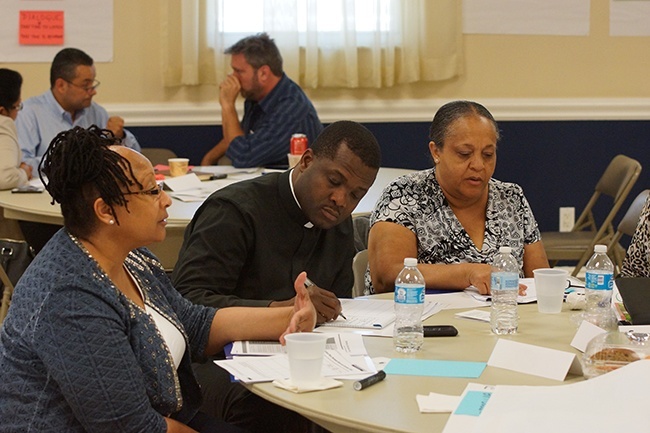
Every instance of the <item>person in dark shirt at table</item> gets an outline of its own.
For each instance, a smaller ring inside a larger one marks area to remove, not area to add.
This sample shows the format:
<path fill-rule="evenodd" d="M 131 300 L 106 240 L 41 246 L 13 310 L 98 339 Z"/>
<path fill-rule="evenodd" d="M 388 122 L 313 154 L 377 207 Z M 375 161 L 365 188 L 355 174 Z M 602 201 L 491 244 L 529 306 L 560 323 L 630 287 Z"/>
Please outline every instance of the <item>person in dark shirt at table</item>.
<path fill-rule="evenodd" d="M 339 121 L 325 128 L 303 155 L 299 163 L 294 169 L 280 173 L 273 173 L 231 185 L 212 194 L 197 211 L 186 230 L 184 240 L 172 278 L 175 286 L 185 297 L 196 303 L 212 306 L 284 306 L 292 304 L 294 295 L 291 282 L 298 272 L 306 271 L 314 284 L 309 290 L 316 309 L 319 323 L 335 319 L 342 310 L 338 297 L 350 297 L 353 284 L 352 260 L 355 253 L 351 213 L 374 182 L 381 160 L 379 146 L 373 134 L 360 124 L 349 121 Z M 203 410 L 253 432 L 297 431 L 301 418 L 255 396 L 238 383 L 230 383 L 228 373 L 211 363 L 194 364 L 204 397 Z"/>
<path fill-rule="evenodd" d="M 224 52 L 231 55 L 231 66 L 233 71 L 220 85 L 219 101 L 221 106 L 223 139 L 203 156 L 201 165 L 214 165 L 225 155 L 235 167 L 277 166 L 286 166 L 292 133 L 304 133 L 311 144 L 323 128 L 315 109 L 300 87 L 283 73 L 282 57 L 274 41 L 265 32 L 242 39 Z M 235 106 L 238 93 L 245 98 L 245 109 L 243 118 L 240 124 Z"/>

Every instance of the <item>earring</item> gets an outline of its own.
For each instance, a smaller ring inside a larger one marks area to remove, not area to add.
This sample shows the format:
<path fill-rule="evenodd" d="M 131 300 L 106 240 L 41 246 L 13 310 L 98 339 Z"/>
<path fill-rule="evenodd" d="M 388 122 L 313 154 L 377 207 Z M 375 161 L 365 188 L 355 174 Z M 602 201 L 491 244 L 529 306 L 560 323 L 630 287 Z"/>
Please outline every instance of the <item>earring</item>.
<path fill-rule="evenodd" d="M 440 162 L 439 159 L 434 159 L 434 163 L 437 164 Z"/>
<path fill-rule="evenodd" d="M 110 221 L 109 219 L 109 224 L 113 225 L 115 222 L 112 218 Z"/>

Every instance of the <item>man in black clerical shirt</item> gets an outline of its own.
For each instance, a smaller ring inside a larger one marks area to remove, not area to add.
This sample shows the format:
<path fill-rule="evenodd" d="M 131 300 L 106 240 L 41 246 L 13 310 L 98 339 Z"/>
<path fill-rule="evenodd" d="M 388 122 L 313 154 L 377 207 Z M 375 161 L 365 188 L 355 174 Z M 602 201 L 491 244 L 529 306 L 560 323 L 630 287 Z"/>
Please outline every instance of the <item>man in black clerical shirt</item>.
<path fill-rule="evenodd" d="M 248 181 L 239 182 L 213 193 L 199 209 L 186 229 L 184 240 L 172 278 L 177 289 L 186 297 L 196 303 L 218 307 L 238 306 L 280 306 L 293 304 L 293 279 L 303 270 L 314 283 L 309 290 L 321 322 L 335 319 L 341 311 L 339 297 L 350 297 L 353 284 L 352 259 L 355 253 L 351 213 L 374 182 L 381 160 L 378 143 L 370 131 L 356 122 L 340 121 L 326 127 L 303 155 L 300 162 L 293 170 L 265 175 Z M 227 373 L 210 362 L 196 365 L 195 371 L 202 386 L 205 400 L 203 409 L 216 416 L 252 431 L 300 431 L 302 418 L 256 397 L 239 384 L 229 384 Z"/>

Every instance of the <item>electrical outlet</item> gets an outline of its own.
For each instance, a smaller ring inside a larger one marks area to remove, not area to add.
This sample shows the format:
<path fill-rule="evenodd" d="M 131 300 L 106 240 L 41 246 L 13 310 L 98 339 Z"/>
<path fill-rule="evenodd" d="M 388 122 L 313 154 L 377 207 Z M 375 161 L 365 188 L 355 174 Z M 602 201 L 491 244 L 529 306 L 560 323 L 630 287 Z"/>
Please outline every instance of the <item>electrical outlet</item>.
<path fill-rule="evenodd" d="M 570 232 L 573 228 L 575 221 L 575 207 L 559 207 L 559 232 Z"/>

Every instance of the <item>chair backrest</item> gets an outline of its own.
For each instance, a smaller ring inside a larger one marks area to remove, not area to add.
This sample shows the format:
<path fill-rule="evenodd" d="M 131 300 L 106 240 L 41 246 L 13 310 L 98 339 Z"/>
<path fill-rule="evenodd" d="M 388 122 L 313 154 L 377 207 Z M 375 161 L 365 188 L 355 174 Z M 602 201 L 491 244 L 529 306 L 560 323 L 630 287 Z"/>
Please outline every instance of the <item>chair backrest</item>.
<path fill-rule="evenodd" d="M 149 159 L 153 166 L 160 164 L 167 165 L 169 158 L 175 158 L 178 156 L 172 150 L 165 148 L 142 148 L 141 151 L 142 154 Z"/>
<path fill-rule="evenodd" d="M 642 210 L 647 199 L 650 194 L 650 189 L 646 189 L 639 193 L 630 206 L 618 225 L 617 232 L 632 237 L 636 230 Z"/>
<path fill-rule="evenodd" d="M 1 292 L 0 311 L 0 324 L 4 319 L 8 311 L 15 284 L 16 284 L 34 257 L 34 252 L 27 242 L 22 240 L 6 239 L 0 239 L 0 288 Z"/>
<path fill-rule="evenodd" d="M 608 245 L 611 241 L 615 234 L 612 222 L 632 188 L 638 179 L 642 168 L 640 163 L 633 159 L 623 155 L 617 155 L 610 163 L 598 183 L 594 194 L 579 219 L 580 220 L 585 219 L 580 223 L 584 225 L 586 221 L 590 221 L 590 229 L 595 232 L 591 242 L 586 248 L 582 256 L 574 269 L 573 276 L 583 267 L 593 252 L 594 245 L 599 244 L 603 244 Z M 611 196 L 614 200 L 611 208 L 601 225 L 597 227 L 591 210 L 601 193 Z M 588 212 L 588 217 L 584 215 Z M 578 228 L 574 227 L 574 232 Z"/>
<path fill-rule="evenodd" d="M 587 228 L 592 231 L 599 231 L 603 228 L 611 235 L 614 231 L 611 225 L 612 220 L 619 210 L 638 178 L 641 171 L 641 164 L 636 160 L 623 155 L 616 155 L 609 164 L 596 185 L 594 193 L 578 218 L 574 226 L 573 231 L 579 231 Z M 601 195 L 607 195 L 613 199 L 612 207 L 604 222 L 599 227 L 596 223 L 593 214 L 593 208 Z"/>
<path fill-rule="evenodd" d="M 354 245 L 357 252 L 367 249 L 368 245 L 369 221 L 369 214 L 360 214 L 354 216 L 352 220 L 353 221 L 354 237 Z"/>
<path fill-rule="evenodd" d="M 2 266 L 0 266 L 0 284 L 2 287 L 2 297 L 0 303 L 0 326 L 6 317 L 13 293 L 14 287 L 7 274 Z"/>
<path fill-rule="evenodd" d="M 354 281 L 354 285 L 352 291 L 352 298 L 365 295 L 365 273 L 367 268 L 368 262 L 368 249 L 363 249 L 365 250 L 360 251 L 354 256 L 352 265 L 353 269 Z"/>
<path fill-rule="evenodd" d="M 608 254 L 613 260 L 616 269 L 616 273 L 620 272 L 622 267 L 626 252 L 619 242 L 623 235 L 626 235 L 632 237 L 636 230 L 642 210 L 647 199 L 650 194 L 650 189 L 647 189 L 638 194 L 619 223 L 616 231 L 608 245 Z"/>

